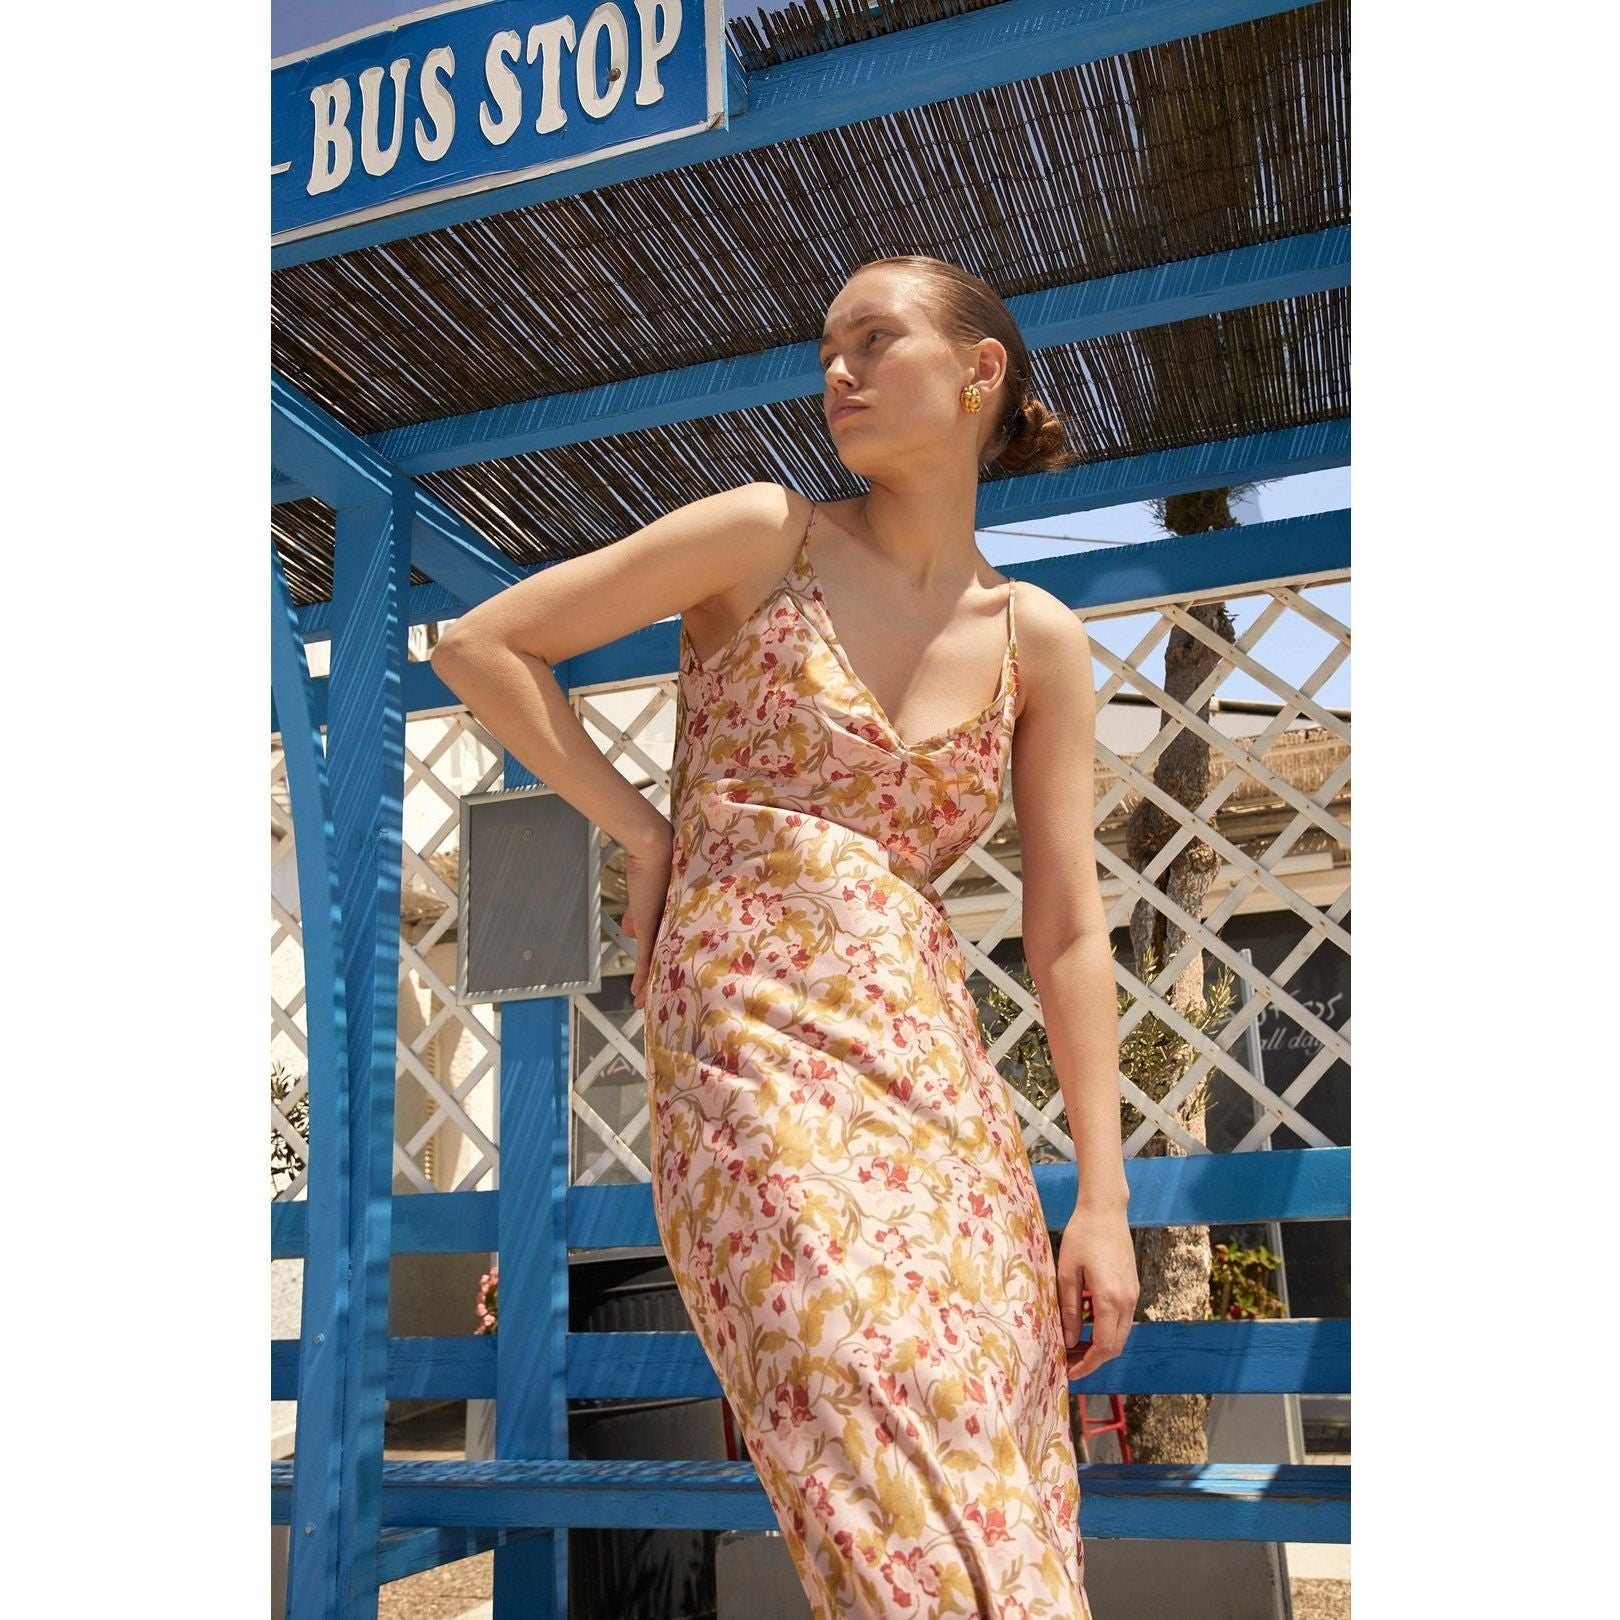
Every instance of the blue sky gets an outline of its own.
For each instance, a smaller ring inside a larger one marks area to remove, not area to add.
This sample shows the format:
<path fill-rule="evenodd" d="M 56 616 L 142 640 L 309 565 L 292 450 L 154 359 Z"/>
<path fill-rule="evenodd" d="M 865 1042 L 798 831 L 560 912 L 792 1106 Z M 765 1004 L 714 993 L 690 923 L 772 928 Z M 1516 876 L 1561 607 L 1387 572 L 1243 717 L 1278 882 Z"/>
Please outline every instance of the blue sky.
<path fill-rule="evenodd" d="M 1099 543 L 1131 543 L 1164 538 L 1145 502 L 1014 524 L 1019 531 L 1038 531 L 1053 538 L 1001 537 L 993 530 L 980 530 L 981 550 L 995 567 L 1096 548 Z M 1250 511 L 1238 514 L 1252 521 L 1267 521 L 1350 507 L 1350 469 L 1342 468 L 1277 480 L 1260 488 Z M 1297 686 L 1317 667 L 1331 645 L 1325 634 L 1293 613 L 1285 613 L 1253 649 L 1256 660 Z M 1092 639 L 1123 655 L 1137 644 L 1151 621 L 1151 615 L 1133 615 L 1121 618 L 1088 621 Z M 1346 626 L 1351 625 L 1349 584 L 1312 587 L 1303 595 Z M 1233 671 L 1219 689 L 1219 697 L 1277 701 L 1277 694 L 1241 671 Z M 1326 707 L 1350 706 L 1350 660 L 1346 660 L 1314 695 Z M 1243 634 L 1270 597 L 1237 598 L 1229 604 L 1239 637 Z M 1156 655 L 1144 672 L 1153 680 L 1163 679 L 1162 656 Z"/>

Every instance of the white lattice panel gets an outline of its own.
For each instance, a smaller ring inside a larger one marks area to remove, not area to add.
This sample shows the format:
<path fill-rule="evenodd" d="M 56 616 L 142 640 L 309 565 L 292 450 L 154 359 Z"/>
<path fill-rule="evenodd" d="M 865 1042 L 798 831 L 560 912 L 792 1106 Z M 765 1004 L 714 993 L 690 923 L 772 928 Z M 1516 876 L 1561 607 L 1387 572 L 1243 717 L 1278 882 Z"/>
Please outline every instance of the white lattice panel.
<path fill-rule="evenodd" d="M 1162 602 L 1146 612 L 1087 614 L 1099 684 L 1093 817 L 1098 865 L 1111 928 L 1123 928 L 1144 901 L 1186 935 L 1180 948 L 1143 983 L 1126 948 L 1115 951 L 1116 985 L 1136 999 L 1120 1023 L 1121 1038 L 1152 1014 L 1190 1046 L 1191 1062 L 1170 1094 L 1156 1101 L 1122 1074 L 1119 1090 L 1142 1116 L 1123 1151 L 1139 1155 L 1161 1131 L 1187 1152 L 1207 1152 L 1177 1111 L 1214 1073 L 1258 1102 L 1258 1120 L 1235 1146 L 1257 1149 L 1283 1124 L 1310 1146 L 1336 1145 L 1299 1105 L 1334 1064 L 1349 1061 L 1349 1026 L 1295 988 L 1302 969 L 1324 946 L 1349 954 L 1349 720 L 1318 695 L 1349 658 L 1349 629 L 1325 604 L 1322 579 Z M 501 749 L 464 710 L 411 721 L 407 728 L 396 1191 L 465 1190 L 493 1185 L 499 1157 L 494 1090 L 500 1048 L 489 1008 L 454 1005 L 458 799 L 501 785 Z M 623 905 L 623 850 L 603 835 L 602 994 L 571 997 L 571 1164 L 575 1184 L 648 1179 L 648 1107 L 641 1046 L 642 1013 L 628 1002 L 632 953 L 618 921 Z M 1039 999 L 994 954 L 1021 934 L 1022 878 L 1014 803 L 1007 799 L 983 839 L 936 882 L 979 987 L 995 987 L 1013 1014 L 990 1043 L 998 1064 L 1041 1022 Z M 574 692 L 575 709 L 604 754 L 666 814 L 676 701 L 673 677 Z M 272 746 L 272 1052 L 295 1077 L 306 1073 L 302 952 L 290 855 L 292 829 L 279 746 Z M 1197 952 L 1246 983 L 1247 1000 L 1216 1028 L 1198 1029 L 1167 997 Z M 1198 805 L 1183 807 L 1155 781 L 1155 766 L 1180 734 L 1192 733 L 1210 748 L 1209 785 Z M 1222 936 L 1232 918 L 1265 910 L 1297 921 L 1300 937 L 1268 972 Z M 1186 914 L 1157 883 L 1194 838 L 1216 852 L 1220 866 L 1196 916 Z M 1163 688 L 1163 649 L 1175 626 L 1206 643 L 1217 659 L 1197 690 L 1178 702 Z M 1012 1092 L 1032 1154 L 1073 1159 L 1059 1092 L 1039 1106 L 1013 1084 Z M 1125 857 L 1124 820 L 1143 797 L 1160 806 L 1177 829 L 1143 872 Z M 1274 1089 L 1250 1066 L 1260 1026 L 1283 1029 L 1310 1054 L 1284 1088 Z M 1226 601 L 1241 627 L 1230 644 L 1190 614 L 1203 601 Z M 287 1116 L 302 1095 L 302 1079 L 272 1112 L 272 1128 L 303 1158 L 305 1145 Z M 1269 703 L 1232 704 L 1221 692 L 1238 675 L 1265 693 Z M 277 1196 L 298 1197 L 303 1175 L 285 1182 Z M 1301 663 L 1302 628 L 1315 644 Z"/>
<path fill-rule="evenodd" d="M 603 833 L 604 895 L 601 949 L 604 990 L 598 995 L 578 994 L 571 998 L 572 1095 L 571 1174 L 576 1185 L 649 1180 L 649 1108 L 641 1038 L 644 1014 L 629 1001 L 628 983 L 633 964 L 632 942 L 622 932 L 624 850 Z M 670 768 L 674 746 L 675 683 L 672 677 L 632 686 L 575 691 L 575 710 L 604 753 L 666 816 L 670 811 Z"/>
<path fill-rule="evenodd" d="M 395 1192 L 483 1191 L 494 1186 L 498 1166 L 496 1088 L 499 1048 L 492 1010 L 484 1004 L 458 1008 L 455 997 L 459 810 L 461 797 L 501 786 L 504 759 L 499 745 L 464 709 L 409 720 L 406 728 L 402 826 L 402 900 L 399 938 L 400 986 L 396 1082 Z M 285 1116 L 307 1089 L 304 976 L 292 822 L 280 739 L 272 738 L 272 1055 L 298 1078 L 279 1108 L 272 1102 L 272 1129 L 307 1163 L 307 1145 Z M 277 1198 L 297 1198 L 303 1190 L 308 1169 L 273 1190 Z"/>

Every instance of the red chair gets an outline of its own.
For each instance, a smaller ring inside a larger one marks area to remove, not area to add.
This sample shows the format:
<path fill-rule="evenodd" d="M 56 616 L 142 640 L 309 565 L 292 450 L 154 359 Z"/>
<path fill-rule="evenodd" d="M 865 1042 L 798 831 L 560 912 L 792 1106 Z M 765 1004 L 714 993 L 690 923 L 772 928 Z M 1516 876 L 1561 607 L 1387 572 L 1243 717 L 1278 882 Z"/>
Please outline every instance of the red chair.
<path fill-rule="evenodd" d="M 1087 1399 L 1082 1390 L 1074 1394 L 1076 1409 L 1079 1415 L 1079 1441 L 1084 1460 L 1089 1461 L 1089 1440 L 1091 1436 L 1116 1431 L 1121 1459 L 1126 1464 L 1133 1460 L 1127 1434 L 1123 1397 L 1118 1394 L 1108 1394 L 1109 1416 L 1105 1419 L 1092 1417 L 1087 1411 Z M 1082 1325 L 1092 1317 L 1090 1305 L 1091 1295 L 1090 1290 L 1081 1290 Z"/>

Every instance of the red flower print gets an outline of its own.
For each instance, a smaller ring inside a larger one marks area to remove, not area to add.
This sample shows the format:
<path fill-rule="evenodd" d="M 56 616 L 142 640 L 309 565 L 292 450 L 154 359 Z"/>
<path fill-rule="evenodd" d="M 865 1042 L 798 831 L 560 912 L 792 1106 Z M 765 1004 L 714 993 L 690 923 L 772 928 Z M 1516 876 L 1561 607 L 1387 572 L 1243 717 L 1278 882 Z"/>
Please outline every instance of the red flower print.
<path fill-rule="evenodd" d="M 909 1184 L 909 1173 L 906 1166 L 898 1164 L 885 1156 L 880 1156 L 872 1161 L 869 1167 L 863 1166 L 859 1172 L 859 1179 L 864 1182 L 878 1181 L 887 1188 L 905 1190 Z"/>
<path fill-rule="evenodd" d="M 903 1609 L 911 1609 L 920 1597 L 937 1597 L 939 1590 L 938 1571 L 918 1545 L 902 1551 L 891 1551 L 880 1567 L 880 1572 L 888 1582 L 895 1602 Z"/>
<path fill-rule="evenodd" d="M 1005 1511 L 1000 1508 L 985 1509 L 976 1501 L 972 1501 L 964 1510 L 964 1517 L 981 1527 L 985 1540 L 990 1544 L 1011 1539 L 1007 1528 Z"/>
<path fill-rule="evenodd" d="M 784 1427 L 796 1428 L 810 1421 L 811 1411 L 808 1388 L 800 1383 L 782 1383 L 777 1386 L 768 1416 L 772 1429 Z"/>

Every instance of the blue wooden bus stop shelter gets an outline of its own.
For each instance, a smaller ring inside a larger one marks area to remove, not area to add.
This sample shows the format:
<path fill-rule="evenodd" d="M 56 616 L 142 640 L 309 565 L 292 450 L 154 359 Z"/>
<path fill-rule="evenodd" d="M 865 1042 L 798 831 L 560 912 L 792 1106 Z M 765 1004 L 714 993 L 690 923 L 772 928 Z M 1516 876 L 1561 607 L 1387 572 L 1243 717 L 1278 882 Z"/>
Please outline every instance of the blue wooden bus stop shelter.
<path fill-rule="evenodd" d="M 568 1003 L 543 997 L 502 1008 L 500 1191 L 398 1197 L 393 1188 L 405 718 L 456 702 L 426 663 L 406 657 L 409 627 L 453 618 L 539 567 L 613 540 L 698 495 L 767 476 L 826 499 L 855 490 L 820 427 L 816 341 L 825 305 L 859 263 L 891 253 L 924 252 L 971 267 L 1003 292 L 1030 346 L 1042 396 L 1069 420 L 1085 461 L 1063 473 L 985 480 L 981 528 L 1348 464 L 1348 5 L 1277 0 L 849 0 L 728 23 L 719 0 L 601 10 L 503 1 L 428 12 L 273 66 L 272 429 L 273 713 L 290 781 L 307 989 L 310 1133 L 307 1197 L 272 1205 L 272 1255 L 304 1260 L 302 1333 L 272 1346 L 272 1395 L 299 1403 L 295 1458 L 272 1466 L 272 1516 L 290 1527 L 289 1615 L 374 1617 L 380 1583 L 496 1547 L 496 1620 L 566 1613 L 568 1526 L 775 1527 L 751 1463 L 570 1459 L 569 1400 L 718 1392 L 694 1335 L 568 1332 L 569 1252 L 658 1242 L 648 1185 L 570 1186 Z M 1347 1467 L 1093 1465 L 1082 1480 L 1087 1535 L 1348 1541 Z M 1014 566 L 1078 610 L 1349 575 L 1348 511 Z M 1142 1323 L 1088 1391 L 1348 1391 L 1347 1320 Z M 1131 1222 L 1143 1226 L 1349 1217 L 1349 1147 L 1131 1158 Z M 499 1251 L 503 1299 L 497 1337 L 389 1339 L 389 1258 L 407 1251 Z M 495 1398 L 497 1457 L 484 1463 L 384 1462 L 388 1398 Z M 676 667 L 673 620 L 560 666 L 564 689 L 655 677 Z M 1073 1195 L 1073 1164 L 1036 1172 L 1054 1213 Z M 306 649 L 329 638 L 330 674 L 312 677 Z M 505 787 L 534 781 L 508 757 Z"/>

